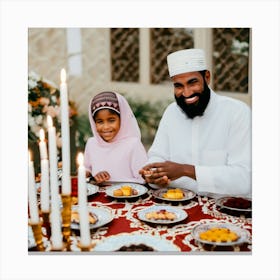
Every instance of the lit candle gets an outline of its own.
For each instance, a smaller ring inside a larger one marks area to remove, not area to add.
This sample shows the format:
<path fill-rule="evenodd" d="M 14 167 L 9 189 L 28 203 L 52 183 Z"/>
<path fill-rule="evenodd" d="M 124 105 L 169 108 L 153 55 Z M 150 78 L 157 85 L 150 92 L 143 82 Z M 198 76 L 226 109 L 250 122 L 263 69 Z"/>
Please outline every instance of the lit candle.
<path fill-rule="evenodd" d="M 86 177 L 86 173 L 84 165 L 84 158 L 82 153 L 79 153 L 78 156 L 77 160 L 79 165 L 78 170 L 78 198 L 80 227 L 80 238 L 81 236 L 80 242 L 82 247 L 86 247 L 90 246 L 91 240 L 90 236 L 89 221 L 89 216 L 87 202 L 87 198 Z"/>
<path fill-rule="evenodd" d="M 47 153 L 47 148 L 45 138 L 45 134 L 43 129 L 41 129 L 40 132 L 40 144 L 39 142 L 41 161 L 41 191 L 40 195 L 41 201 L 41 208 L 42 212 L 48 213 L 49 211 L 49 163 Z"/>
<path fill-rule="evenodd" d="M 71 190 L 70 167 L 70 144 L 69 121 L 69 113 L 68 96 L 66 78 L 66 73 L 65 69 L 62 69 L 61 72 L 60 96 L 61 116 L 61 124 L 62 146 L 62 194 L 66 195 L 70 195 L 71 194 Z"/>
<path fill-rule="evenodd" d="M 58 189 L 57 170 L 57 157 L 56 134 L 56 130 L 53 126 L 52 118 L 49 116 L 47 116 L 48 128 L 48 138 L 49 148 L 50 170 L 50 176 L 51 198 L 51 211 L 50 215 L 51 225 L 51 232 L 52 246 L 54 250 L 58 250 L 62 249 L 62 237 L 60 216 L 59 195 Z"/>
<path fill-rule="evenodd" d="M 29 154 L 29 172 L 28 191 L 29 209 L 30 219 L 30 223 L 33 224 L 38 224 L 39 222 L 39 215 L 37 202 L 37 198 L 35 182 L 35 177 L 34 164 L 31 158 L 30 151 Z"/>
<path fill-rule="evenodd" d="M 45 138 L 45 134 L 44 129 L 41 128 L 40 131 L 40 140 L 39 144 L 40 154 L 41 161 L 43 159 L 47 159 L 47 148 Z"/>

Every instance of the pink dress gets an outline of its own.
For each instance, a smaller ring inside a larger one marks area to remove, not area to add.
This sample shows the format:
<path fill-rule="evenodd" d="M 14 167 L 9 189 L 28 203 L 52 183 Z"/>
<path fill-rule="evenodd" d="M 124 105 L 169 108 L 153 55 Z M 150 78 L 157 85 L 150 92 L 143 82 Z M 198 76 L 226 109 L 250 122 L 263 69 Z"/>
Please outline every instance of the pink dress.
<path fill-rule="evenodd" d="M 136 119 L 126 99 L 122 95 L 115 93 L 117 97 L 120 109 L 120 113 L 121 123 L 119 132 L 115 137 L 112 142 L 109 143 L 104 141 L 99 135 L 96 130 L 96 126 L 91 113 L 91 106 L 89 106 L 89 118 L 92 131 L 94 136 L 88 139 L 85 149 L 85 168 L 94 176 L 101 171 L 107 171 L 111 176 L 110 180 L 114 181 L 145 183 L 138 171 L 147 163 L 147 153 L 141 141 L 141 133 Z"/>

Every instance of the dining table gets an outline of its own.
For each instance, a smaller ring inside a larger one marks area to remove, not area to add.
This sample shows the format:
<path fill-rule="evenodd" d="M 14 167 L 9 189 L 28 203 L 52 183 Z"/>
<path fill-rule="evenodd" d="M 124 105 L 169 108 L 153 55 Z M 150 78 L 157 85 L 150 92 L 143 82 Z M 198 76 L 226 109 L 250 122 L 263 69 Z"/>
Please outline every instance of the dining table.
<path fill-rule="evenodd" d="M 87 252 L 82 252 L 79 246 L 80 234 L 78 224 L 71 224 L 71 233 L 68 247 L 59 253 L 66 254 L 80 253 L 101 254 L 124 254 L 130 252 L 134 254 L 166 254 L 211 253 L 220 252 L 236 254 L 252 254 L 252 211 L 235 211 L 218 203 L 217 197 L 199 195 L 191 191 L 182 189 L 185 193 L 184 199 L 167 199 L 161 195 L 163 190 L 154 189 L 147 184 L 138 184 L 126 182 L 111 182 L 98 186 L 91 182 L 87 182 L 88 192 L 88 209 L 98 216 L 97 223 L 90 227 L 91 247 Z M 207 230 L 209 225 L 215 227 L 228 228 L 240 234 L 239 242 L 208 242 L 200 239 L 199 230 Z M 44 249 L 43 253 L 37 249 L 32 230 L 28 225 L 28 254 L 47 254 L 58 253 L 51 250 L 51 242 L 49 225 L 42 223 L 42 234 Z M 169 210 L 177 215 L 176 219 L 166 221 L 146 219 L 148 212 L 162 211 Z M 124 185 L 129 185 L 134 187 L 138 190 L 137 195 L 116 197 L 112 191 Z M 72 181 L 72 212 L 78 207 L 77 191 L 73 189 Z M 40 198 L 38 194 L 38 205 L 40 210 Z"/>

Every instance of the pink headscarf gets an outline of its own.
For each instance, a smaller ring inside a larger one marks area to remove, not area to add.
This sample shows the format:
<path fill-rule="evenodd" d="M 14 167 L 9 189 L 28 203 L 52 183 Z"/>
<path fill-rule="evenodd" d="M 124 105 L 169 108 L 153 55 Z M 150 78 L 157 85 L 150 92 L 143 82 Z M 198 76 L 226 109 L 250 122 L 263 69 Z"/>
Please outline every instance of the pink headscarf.
<path fill-rule="evenodd" d="M 125 181 L 144 182 L 142 178 L 137 172 L 144 166 L 147 161 L 147 153 L 141 141 L 141 133 L 136 119 L 126 99 L 121 95 L 115 92 L 114 93 L 117 97 L 120 113 L 120 129 L 118 133 L 110 143 L 103 140 L 97 132 L 95 123 L 92 114 L 92 102 L 94 98 L 89 102 L 89 120 L 94 137 L 89 138 L 85 150 L 85 167 L 94 175 L 101 171 L 108 171 L 111 176 L 111 181 Z M 108 108 L 105 105 L 104 108 Z M 100 110 L 100 103 L 99 105 L 98 104 Z"/>

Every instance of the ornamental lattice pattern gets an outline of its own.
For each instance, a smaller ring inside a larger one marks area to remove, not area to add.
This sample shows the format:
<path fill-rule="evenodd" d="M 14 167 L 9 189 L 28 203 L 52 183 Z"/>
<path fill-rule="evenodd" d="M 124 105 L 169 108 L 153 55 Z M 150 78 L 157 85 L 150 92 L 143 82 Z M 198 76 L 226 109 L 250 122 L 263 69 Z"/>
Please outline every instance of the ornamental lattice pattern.
<path fill-rule="evenodd" d="M 111 28 L 110 34 L 111 38 L 111 51 L 112 79 L 113 81 L 126 82 L 139 82 L 139 28 Z"/>
<path fill-rule="evenodd" d="M 150 32 L 151 40 L 151 84 L 158 84 L 170 80 L 167 67 L 166 58 L 169 53 L 185 48 L 193 48 L 194 44 L 192 30 L 184 28 L 152 28 Z"/>
<path fill-rule="evenodd" d="M 246 93 L 248 92 L 248 76 L 249 54 L 249 48 L 250 28 L 215 28 L 213 31 L 213 83 L 215 91 L 224 91 Z"/>

